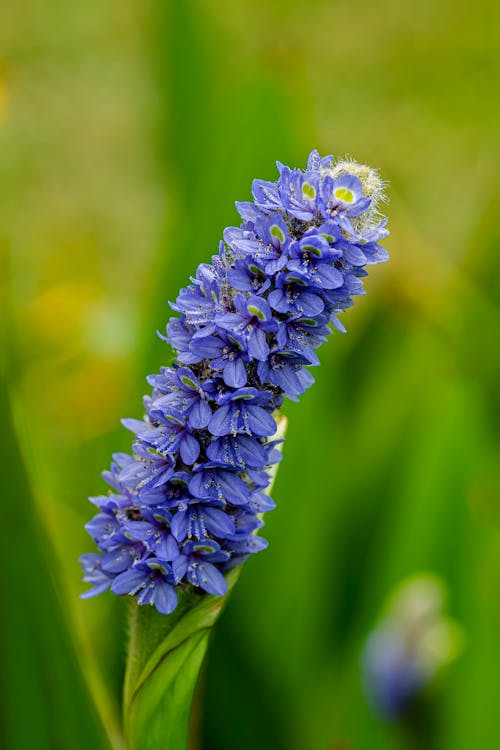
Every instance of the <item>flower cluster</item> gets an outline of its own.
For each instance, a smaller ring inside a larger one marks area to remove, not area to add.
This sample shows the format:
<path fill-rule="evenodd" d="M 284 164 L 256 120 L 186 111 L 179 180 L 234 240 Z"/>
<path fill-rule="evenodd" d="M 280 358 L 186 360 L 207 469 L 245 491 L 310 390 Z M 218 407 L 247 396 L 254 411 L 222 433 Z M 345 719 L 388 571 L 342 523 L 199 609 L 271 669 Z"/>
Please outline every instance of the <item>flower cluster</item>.
<path fill-rule="evenodd" d="M 388 254 L 377 242 L 389 233 L 377 214 L 377 205 L 383 196 L 383 184 L 375 171 L 354 162 L 336 161 L 312 151 L 305 172 L 278 164 L 279 178 L 276 182 L 256 180 L 253 184 L 253 202 L 236 203 L 242 226 L 226 228 L 218 253 L 209 264 L 200 264 L 191 284 L 182 290 L 172 307 L 179 315 L 168 322 L 166 340 L 177 352 L 175 364 L 148 378 L 153 393 L 145 399 L 145 419 L 123 421 L 135 435 L 132 454 L 114 454 L 111 470 L 103 475 L 113 491 L 92 500 L 100 511 L 86 527 L 101 553 L 83 555 L 84 580 L 94 585 L 84 596 L 96 595 L 110 587 L 114 593 L 133 595 L 139 604 L 152 604 L 162 613 L 169 614 L 177 605 L 177 590 L 190 584 L 212 594 L 224 595 L 226 588 L 224 572 L 268 545 L 256 532 L 263 525 L 261 515 L 275 506 L 266 492 L 270 467 L 280 459 L 274 414 L 286 396 L 295 401 L 314 382 L 307 366 L 319 364 L 316 351 L 334 327 L 345 330 L 336 316 L 352 304 L 353 297 L 364 293 L 362 279 L 366 274 L 365 266 L 387 260 Z"/>

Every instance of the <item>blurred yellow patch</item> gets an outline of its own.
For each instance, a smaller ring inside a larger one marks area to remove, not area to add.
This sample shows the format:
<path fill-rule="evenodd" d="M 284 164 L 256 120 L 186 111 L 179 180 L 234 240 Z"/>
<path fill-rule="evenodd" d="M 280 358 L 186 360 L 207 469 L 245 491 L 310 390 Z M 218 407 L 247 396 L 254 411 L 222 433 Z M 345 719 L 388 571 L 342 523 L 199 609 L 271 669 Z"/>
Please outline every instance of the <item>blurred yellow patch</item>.
<path fill-rule="evenodd" d="M 106 432 L 116 426 L 120 417 L 124 391 L 129 383 L 122 363 L 114 363 L 93 361 L 88 363 L 81 369 L 59 380 L 54 389 L 54 401 L 61 424 L 76 437 L 85 440 Z"/>
<path fill-rule="evenodd" d="M 0 79 L 0 121 L 4 119 L 7 109 L 8 98 L 7 89 L 6 85 L 4 81 Z"/>
<path fill-rule="evenodd" d="M 113 359 L 126 357 L 134 347 L 138 333 L 133 309 L 122 300 L 104 299 L 101 289 L 95 285 L 69 282 L 53 286 L 34 300 L 27 310 L 27 325 L 34 334 L 42 348 L 57 349 L 59 354 L 67 355 L 86 354 L 104 359 Z"/>
<path fill-rule="evenodd" d="M 42 366 L 32 368 L 25 378 L 22 389 L 23 398 L 26 409 L 37 416 L 37 423 L 45 425 L 45 434 L 50 436 L 50 441 L 53 445 L 61 438 L 70 443 L 78 443 L 101 435 L 116 427 L 122 414 L 125 395 L 129 387 L 129 378 L 123 361 L 101 361 L 93 359 L 69 368 L 60 367 L 52 362 L 45 362 Z"/>
<path fill-rule="evenodd" d="M 81 341 L 82 327 L 82 322 L 90 306 L 98 299 L 100 291 L 97 286 L 75 283 L 66 283 L 53 286 L 36 298 L 27 310 L 30 325 L 37 336 L 41 336 L 48 344 L 65 345 L 71 340 L 73 349 L 75 341 Z"/>

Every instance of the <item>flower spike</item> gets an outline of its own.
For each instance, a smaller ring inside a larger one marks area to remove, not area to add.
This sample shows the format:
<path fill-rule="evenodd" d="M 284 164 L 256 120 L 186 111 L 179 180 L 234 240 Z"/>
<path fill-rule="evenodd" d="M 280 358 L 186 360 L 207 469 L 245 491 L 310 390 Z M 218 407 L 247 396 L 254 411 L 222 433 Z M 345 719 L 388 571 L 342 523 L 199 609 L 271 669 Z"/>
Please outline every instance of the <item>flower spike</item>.
<path fill-rule="evenodd" d="M 200 264 L 191 284 L 182 289 L 172 307 L 178 315 L 169 321 L 165 338 L 177 353 L 174 364 L 147 378 L 153 393 L 145 399 L 146 413 L 143 420 L 123 420 L 135 436 L 131 454 L 115 454 L 111 469 L 103 475 L 112 489 L 109 495 L 91 499 L 100 511 L 86 527 L 101 552 L 83 555 L 84 580 L 94 587 L 82 596 L 86 598 L 110 589 L 116 594 L 134 596 L 139 605 L 151 605 L 165 615 L 177 607 L 177 593 L 189 586 L 217 595 L 226 593 L 225 572 L 268 545 L 257 533 L 262 524 L 261 515 L 275 506 L 265 492 L 271 480 L 272 468 L 280 459 L 275 416 L 285 397 L 295 400 L 315 381 L 306 367 L 319 364 L 316 351 L 333 329 L 345 331 L 337 316 L 352 304 L 354 296 L 364 294 L 362 281 L 368 265 L 386 261 L 389 255 L 379 243 L 388 233 L 377 209 L 384 197 L 384 185 L 375 170 L 350 160 L 337 160 L 311 152 L 305 171 L 278 164 L 279 176 L 277 182 L 253 181 L 253 202 L 236 203 L 243 222 L 224 231 L 224 239 L 210 264 Z"/>

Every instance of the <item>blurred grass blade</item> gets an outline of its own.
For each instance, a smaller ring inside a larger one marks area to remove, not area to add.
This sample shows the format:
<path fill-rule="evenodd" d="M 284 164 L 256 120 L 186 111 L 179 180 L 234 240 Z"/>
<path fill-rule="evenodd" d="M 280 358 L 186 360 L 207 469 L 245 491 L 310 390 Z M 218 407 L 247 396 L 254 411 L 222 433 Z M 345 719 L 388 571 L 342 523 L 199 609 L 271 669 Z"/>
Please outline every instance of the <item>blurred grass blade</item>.
<path fill-rule="evenodd" d="M 108 746 L 78 666 L 70 634 L 66 631 L 64 618 L 51 580 L 52 564 L 47 564 L 47 543 L 37 525 L 24 469 L 16 442 L 6 396 L 5 383 L 0 383 L 0 409 L 4 439 L 0 463 L 2 475 L 9 489 L 8 503 L 4 503 L 3 516 L 11 529 L 17 529 L 13 553 L 5 556 L 2 576 L 3 608 L 1 628 L 1 690 L 3 707 L 0 734 L 0 746 L 14 750 L 36 747 L 40 750 L 62 747 L 85 750 L 104 750 Z"/>
<path fill-rule="evenodd" d="M 9 395 L 18 374 L 12 363 L 8 335 L 11 330 L 7 289 L 0 286 L 1 315 L 5 328 L 0 334 L 0 423 L 2 427 L 2 449 L 0 453 L 0 473 L 7 492 L 2 505 L 2 522 L 10 532 L 7 536 L 7 553 L 2 556 L 2 614 L 0 624 L 0 747 L 12 750 L 68 748 L 72 750 L 105 750 L 109 747 L 78 665 L 72 635 L 67 629 L 63 609 L 53 582 L 57 565 L 37 514 L 29 481 L 15 432 Z M 8 278 L 8 259 L 6 249 L 0 246 L 0 281 Z"/>

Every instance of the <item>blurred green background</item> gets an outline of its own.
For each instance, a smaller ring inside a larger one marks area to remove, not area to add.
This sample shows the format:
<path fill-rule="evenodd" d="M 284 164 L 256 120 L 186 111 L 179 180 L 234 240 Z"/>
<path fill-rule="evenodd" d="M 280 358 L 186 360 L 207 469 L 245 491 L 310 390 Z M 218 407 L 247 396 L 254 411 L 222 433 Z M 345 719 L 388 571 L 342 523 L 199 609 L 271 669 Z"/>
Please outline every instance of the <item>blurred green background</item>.
<path fill-rule="evenodd" d="M 0 13 L 0 287 L 2 311 L 1 408 L 2 515 L 7 544 L 2 555 L 1 690 L 0 745 L 10 749 L 118 749 L 126 602 L 110 595 L 82 603 L 78 556 L 93 547 L 82 526 L 94 512 L 85 499 L 104 490 L 98 472 L 107 467 L 111 452 L 129 448 L 130 436 L 118 423 L 121 416 L 140 416 L 145 375 L 161 367 L 167 352 L 154 333 L 169 317 L 168 303 L 198 264 L 215 251 L 224 226 L 237 222 L 234 200 L 248 198 L 253 177 L 275 179 L 275 159 L 301 167 L 311 147 L 376 165 L 390 182 L 390 263 L 371 270 L 366 295 L 343 317 L 349 335 L 336 335 L 322 351 L 316 386 L 297 404 L 286 405 L 290 428 L 274 494 L 278 507 L 265 526 L 270 549 L 249 562 L 214 635 L 196 714 L 201 736 L 199 750 L 390 750 L 411 747 L 400 726 L 378 720 L 362 695 L 360 653 L 388 594 L 405 577 L 427 569 L 443 577 L 449 591 L 449 611 L 466 633 L 466 647 L 432 694 L 435 725 L 427 747 L 454 750 L 500 747 L 498 680 L 500 672 L 500 373 L 499 84 L 500 10 L 492 0 L 442 2 L 246 0 L 114 1 L 28 0 L 3 4 Z"/>

